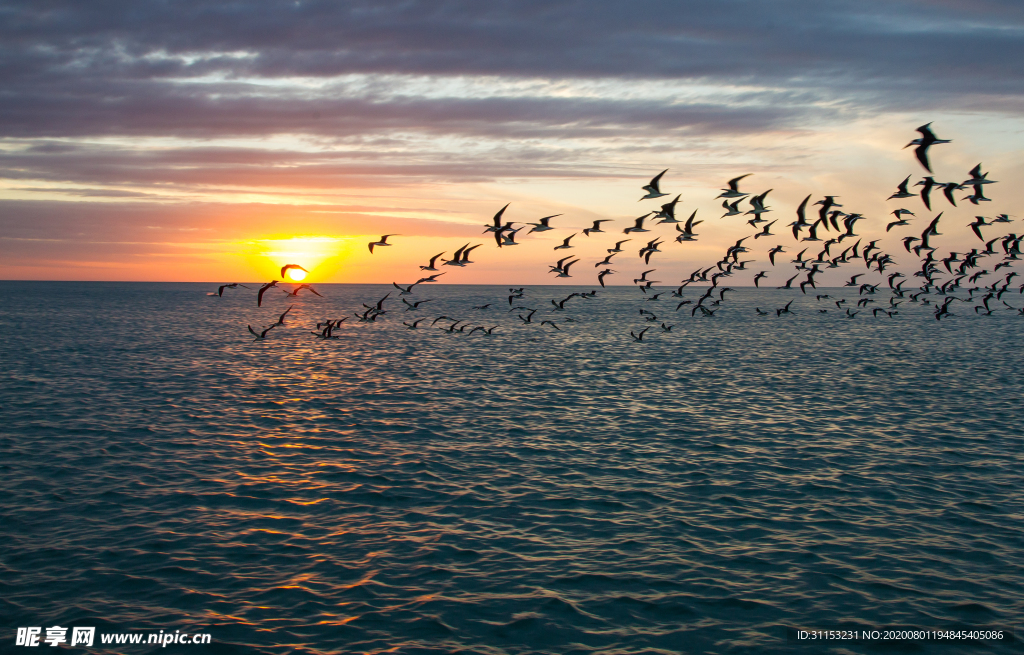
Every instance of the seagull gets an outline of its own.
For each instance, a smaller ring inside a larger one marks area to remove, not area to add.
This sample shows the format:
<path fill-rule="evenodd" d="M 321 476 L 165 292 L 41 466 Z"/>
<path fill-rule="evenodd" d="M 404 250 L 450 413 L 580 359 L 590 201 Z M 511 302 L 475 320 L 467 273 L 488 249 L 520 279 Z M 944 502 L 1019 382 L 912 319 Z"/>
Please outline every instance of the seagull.
<path fill-rule="evenodd" d="M 264 293 L 271 288 L 276 286 L 279 283 L 275 280 L 262 286 L 258 292 L 258 307 L 261 306 Z"/>
<path fill-rule="evenodd" d="M 943 188 L 943 193 L 952 206 L 957 206 L 953 195 L 953 191 L 964 189 L 961 184 L 954 182 L 948 183 L 938 183 L 935 185 Z"/>
<path fill-rule="evenodd" d="M 459 266 L 464 266 L 473 262 L 469 260 L 469 253 L 478 247 L 483 244 L 478 244 L 466 249 L 462 253 L 462 257 L 460 261 Z"/>
<path fill-rule="evenodd" d="M 381 237 L 379 241 L 369 243 L 368 246 L 370 253 L 372 254 L 375 246 L 388 246 L 393 245 L 386 242 L 387 238 L 393 236 L 399 236 L 396 234 L 386 234 Z"/>
<path fill-rule="evenodd" d="M 618 241 L 615 245 L 615 247 L 611 249 L 607 249 L 607 253 L 614 253 L 623 252 L 623 249 L 621 248 L 622 244 L 626 242 L 631 241 L 631 239 L 625 239 L 627 240 Z"/>
<path fill-rule="evenodd" d="M 411 303 L 407 299 L 401 298 L 402 302 L 407 306 L 406 311 L 417 310 L 420 305 L 427 302 L 431 302 L 433 299 L 428 299 Z"/>
<path fill-rule="evenodd" d="M 643 186 L 642 189 L 648 193 L 639 200 L 651 199 L 669 195 L 660 192 L 659 184 L 662 177 L 668 170 L 667 168 L 653 178 L 651 180 L 648 185 Z"/>
<path fill-rule="evenodd" d="M 805 213 L 807 204 L 811 196 L 810 194 L 801 202 L 796 211 L 798 220 L 790 224 L 793 228 L 793 235 L 795 240 L 800 238 L 799 233 L 802 228 L 810 226 L 807 222 Z"/>
<path fill-rule="evenodd" d="M 771 249 L 770 249 L 768 253 L 770 261 L 773 266 L 775 265 L 775 254 L 780 253 L 785 253 L 783 246 L 779 245 Z"/>
<path fill-rule="evenodd" d="M 992 223 L 986 222 L 984 216 L 976 216 L 976 220 L 969 225 L 978 238 L 984 242 L 980 228 L 984 226 L 992 225 Z"/>
<path fill-rule="evenodd" d="M 808 236 L 801 239 L 803 241 L 821 241 L 821 239 L 817 237 L 816 232 L 817 227 L 820 223 L 820 221 L 815 221 L 810 227 Z"/>
<path fill-rule="evenodd" d="M 568 271 L 569 271 L 569 267 L 580 260 L 576 259 L 575 260 L 568 262 L 562 266 L 562 270 L 558 273 L 557 277 L 571 277 Z"/>
<path fill-rule="evenodd" d="M 647 278 L 646 276 L 650 273 L 655 271 L 657 269 L 650 269 L 642 273 L 641 277 L 633 280 L 634 284 L 641 282 L 646 282 Z"/>
<path fill-rule="evenodd" d="M 510 203 L 500 209 L 493 217 L 493 225 L 486 225 L 484 233 L 491 232 L 497 233 L 503 230 L 501 219 L 504 211 L 506 210 Z"/>
<path fill-rule="evenodd" d="M 640 251 L 640 256 L 644 258 L 645 264 L 649 264 L 650 259 L 652 254 L 656 252 L 661 252 L 658 246 L 664 242 L 655 239 L 650 242 L 642 249 Z"/>
<path fill-rule="evenodd" d="M 723 214 L 722 218 L 732 216 L 739 215 L 742 213 L 739 209 L 738 206 L 742 199 L 742 197 L 730 204 L 726 199 L 722 204 L 722 207 L 727 210 L 725 214 Z"/>
<path fill-rule="evenodd" d="M 593 227 L 589 228 L 585 228 L 583 231 L 584 235 L 589 237 L 589 233 L 601 233 L 604 231 L 600 228 L 600 224 L 604 222 L 610 222 L 610 219 L 601 219 L 593 221 Z"/>
<path fill-rule="evenodd" d="M 902 215 L 907 215 L 914 216 L 913 212 L 905 209 L 895 209 L 892 213 L 897 219 L 897 221 L 889 223 L 886 229 L 886 233 L 893 227 L 907 225 L 910 223 Z"/>
<path fill-rule="evenodd" d="M 496 237 L 498 240 L 500 247 L 507 246 L 512 246 L 519 245 L 519 243 L 515 241 L 515 235 L 524 228 L 522 227 L 513 230 L 509 230 L 504 233 L 496 233 Z"/>
<path fill-rule="evenodd" d="M 247 326 L 250 333 L 254 335 L 254 341 L 259 340 L 265 339 L 268 332 L 278 324 L 274 324 L 264 329 L 261 333 L 257 333 L 251 326 L 252 325 Z"/>
<path fill-rule="evenodd" d="M 662 205 L 661 210 L 655 213 L 655 218 L 662 218 L 663 220 L 659 221 L 658 224 L 669 223 L 676 223 L 680 222 L 675 219 L 675 206 L 679 203 L 681 194 L 670 202 Z"/>
<path fill-rule="evenodd" d="M 636 334 L 632 331 L 630 331 L 630 335 L 633 337 L 634 341 L 639 342 L 643 340 L 643 337 L 646 331 L 650 329 L 650 325 L 639 332 L 639 334 Z"/>
<path fill-rule="evenodd" d="M 250 288 L 239 283 L 233 283 L 229 284 L 226 284 L 219 287 L 217 295 L 222 298 L 224 289 L 229 288 L 233 289 L 239 286 L 243 286 L 241 287 L 248 289 Z M 212 295 L 211 293 L 207 295 Z"/>
<path fill-rule="evenodd" d="M 572 256 L 567 256 L 557 261 L 555 265 L 548 266 L 550 269 L 549 272 L 563 273 L 564 269 L 564 263 L 568 260 L 572 258 Z M 511 298 L 518 298 L 522 297 L 522 293 L 521 292 L 509 296 L 511 305 Z"/>
<path fill-rule="evenodd" d="M 772 188 L 762 193 L 762 194 L 749 198 L 749 202 L 753 209 L 745 213 L 748 214 L 752 214 L 756 217 L 752 221 L 761 222 L 760 214 L 772 211 L 764 206 L 764 201 L 768 193 L 772 192 Z"/>
<path fill-rule="evenodd" d="M 324 297 L 320 294 L 308 284 L 301 284 L 293 290 L 289 292 L 285 291 L 286 295 L 297 296 L 299 292 L 303 289 L 305 289 L 318 296 Z"/>
<path fill-rule="evenodd" d="M 325 324 L 317 323 L 318 330 L 322 324 L 325 326 L 321 332 L 312 331 L 311 334 L 324 339 L 338 339 L 341 337 L 333 336 L 333 330 L 338 328 L 345 319 L 343 318 L 336 322 L 330 320 Z"/>
<path fill-rule="evenodd" d="M 280 315 L 277 322 L 273 325 L 271 327 L 278 325 L 285 325 L 284 320 L 287 314 L 293 309 L 294 305 L 288 308 L 285 312 Z"/>
<path fill-rule="evenodd" d="M 942 143 L 950 143 L 952 140 L 946 140 L 938 139 L 930 129 L 931 122 L 916 129 L 922 136 L 913 140 L 904 147 L 917 146 L 915 149 L 915 154 L 918 160 L 930 174 L 932 171 L 929 164 L 927 151 L 932 145 Z"/>
<path fill-rule="evenodd" d="M 755 275 L 755 276 L 753 280 L 755 285 L 755 287 L 760 287 L 758 283 L 760 279 L 766 277 L 767 274 L 766 271 L 762 271 Z"/>
<path fill-rule="evenodd" d="M 443 265 L 460 266 L 464 265 L 461 260 L 463 253 L 469 245 L 468 243 L 454 252 L 452 259 L 448 260 L 443 260 Z"/>
<path fill-rule="evenodd" d="M 990 180 L 987 179 L 987 173 L 981 173 L 981 164 L 979 163 L 969 172 L 970 178 L 962 183 L 963 186 L 976 186 L 986 184 L 996 183 L 996 181 Z"/>
<path fill-rule="evenodd" d="M 292 264 L 288 264 L 281 268 L 281 275 L 282 279 L 286 278 L 286 274 L 288 270 L 295 269 L 301 270 L 308 273 L 308 271 L 299 265 Z"/>
<path fill-rule="evenodd" d="M 577 235 L 575 233 L 570 236 L 565 238 L 562 245 L 552 248 L 555 250 L 561 249 L 565 249 L 574 248 L 569 243 L 572 238 Z"/>
<path fill-rule="evenodd" d="M 760 237 L 765 236 L 775 236 L 769 232 L 771 227 L 777 220 L 771 222 L 764 226 L 763 231 L 754 235 L 755 240 Z"/>
<path fill-rule="evenodd" d="M 436 271 L 439 270 L 435 268 L 435 263 L 438 258 L 445 253 L 441 252 L 431 258 L 427 266 L 419 266 L 420 270 L 431 271 Z"/>
<path fill-rule="evenodd" d="M 426 319 L 424 318 L 420 318 L 415 321 L 411 324 L 403 321 L 403 324 L 407 326 L 408 329 L 417 329 L 418 324 Z"/>
<path fill-rule="evenodd" d="M 416 284 L 426 283 L 437 282 L 436 278 L 440 276 L 446 274 L 442 272 L 443 273 L 437 273 L 431 276 L 424 278 L 419 279 Z"/>
<path fill-rule="evenodd" d="M 926 229 L 922 236 L 923 239 L 925 235 L 941 236 L 941 233 L 937 233 L 937 225 L 943 214 L 941 211 L 933 220 Z"/>
<path fill-rule="evenodd" d="M 534 227 L 527 233 L 548 231 L 554 229 L 549 224 L 550 219 L 562 215 L 560 214 L 541 218 L 538 223 L 526 223 Z"/>
<path fill-rule="evenodd" d="M 752 174 L 746 174 L 741 176 L 734 178 L 728 182 L 728 189 L 723 189 L 721 194 L 716 198 L 742 198 L 749 195 L 749 193 L 741 192 L 738 189 L 738 185 L 739 181 Z"/>
<path fill-rule="evenodd" d="M 643 228 L 643 223 L 646 218 L 652 214 L 650 212 L 646 214 L 635 219 L 635 225 L 632 227 L 625 228 L 623 232 L 624 234 L 628 234 L 634 232 L 648 232 L 649 230 Z"/>
<path fill-rule="evenodd" d="M 603 280 L 607 275 L 616 273 L 610 269 L 605 269 L 598 274 L 598 280 L 603 289 L 605 285 Z"/>
<path fill-rule="evenodd" d="M 921 181 L 916 183 L 915 186 L 923 186 L 920 195 L 927 209 L 930 209 L 930 192 L 937 184 L 932 176 L 927 176 Z"/>
<path fill-rule="evenodd" d="M 910 177 L 909 175 L 905 180 L 898 185 L 898 189 L 896 193 L 892 194 L 887 200 L 891 199 L 913 197 L 915 194 L 909 192 L 907 187 Z"/>
<path fill-rule="evenodd" d="M 696 215 L 696 211 L 695 209 L 681 230 L 677 223 L 676 230 L 682 234 L 676 237 L 676 241 L 680 243 L 684 241 L 695 241 L 696 234 L 693 232 L 693 228 L 704 221 L 693 221 Z"/>

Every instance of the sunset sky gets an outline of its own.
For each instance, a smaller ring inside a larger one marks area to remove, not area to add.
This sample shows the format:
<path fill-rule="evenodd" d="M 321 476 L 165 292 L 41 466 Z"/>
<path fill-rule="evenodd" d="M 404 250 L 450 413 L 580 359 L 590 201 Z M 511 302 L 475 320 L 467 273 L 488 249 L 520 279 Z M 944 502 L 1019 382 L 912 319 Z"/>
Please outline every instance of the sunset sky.
<path fill-rule="evenodd" d="M 551 248 L 599 218 L 613 219 L 603 235 L 574 237 L 582 283 L 593 283 L 594 265 L 633 219 L 670 199 L 639 201 L 642 184 L 667 167 L 662 190 L 683 196 L 677 213 L 703 219 L 698 243 L 676 244 L 667 225 L 628 244 L 637 248 L 658 233 L 669 238 L 658 266 L 674 277 L 714 262 L 735 239 L 756 232 L 737 217 L 724 219 L 718 194 L 731 177 L 750 173 L 740 187 L 755 194 L 770 188 L 768 217 L 788 224 L 806 194 L 838 196 L 845 210 L 865 214 L 864 229 L 895 255 L 905 254 L 897 236 L 883 231 L 891 210 L 906 205 L 923 221 L 933 216 L 920 203 L 885 201 L 904 177 L 927 175 L 905 146 L 928 121 L 939 137 L 954 141 L 931 149 L 936 180 L 962 181 L 977 162 L 999 183 L 985 189 L 994 202 L 952 209 L 943 247 L 976 239 L 965 226 L 977 215 L 1016 214 L 1024 201 L 1024 17 L 1020 0 L 592 2 L 0 2 L 0 280 L 267 281 L 287 262 L 304 265 L 312 282 L 414 282 L 430 255 L 479 242 L 473 265 L 448 274 L 451 283 L 555 283 L 546 266 L 562 256 Z M 506 220 L 530 222 L 554 213 L 553 232 L 520 237 L 521 246 L 498 250 L 481 227 L 507 202 Z M 625 283 L 644 266 L 630 251 L 615 282 Z M 392 232 L 394 246 L 369 254 L 366 243 Z M 896 257 L 910 271 L 917 260 Z"/>

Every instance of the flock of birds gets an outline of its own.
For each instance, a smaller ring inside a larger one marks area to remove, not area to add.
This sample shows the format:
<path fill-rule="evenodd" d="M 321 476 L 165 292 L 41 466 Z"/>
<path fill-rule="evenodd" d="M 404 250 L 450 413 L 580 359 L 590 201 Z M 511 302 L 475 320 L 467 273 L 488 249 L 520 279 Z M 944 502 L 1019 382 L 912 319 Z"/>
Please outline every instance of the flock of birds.
<path fill-rule="evenodd" d="M 710 266 L 698 268 L 671 289 L 658 290 L 659 281 L 647 277 L 658 269 L 650 268 L 632 281 L 643 296 L 638 315 L 648 326 L 630 331 L 630 336 L 639 343 L 655 324 L 666 333 L 674 327 L 650 309 L 674 304 L 674 312 L 688 309 L 690 317 L 714 317 L 734 289 L 723 284 L 729 278 L 751 270 L 756 288 L 779 263 L 779 257 L 800 249 L 791 260 L 793 275 L 777 288 L 808 294 L 808 289 L 817 290 L 817 277 L 824 270 L 846 266 L 863 268 L 844 284 L 857 292 L 856 301 L 815 293 L 819 313 L 828 313 L 832 304 L 850 320 L 861 313 L 893 318 L 903 302 L 933 307 L 936 321 L 953 316 L 953 302 L 972 307 L 973 313 L 988 316 L 999 310 L 1024 312 L 1003 300 L 1006 293 L 1024 294 L 1024 283 L 1013 289 L 1014 263 L 1020 259 L 1022 236 L 1010 233 L 988 239 L 983 229 L 1014 222 L 1006 213 L 990 219 L 979 215 L 968 225 L 980 241 L 972 248 L 962 245 L 942 256 L 933 244 L 943 223 L 944 210 L 931 218 L 923 231 L 902 237 L 903 249 L 919 259 L 919 269 L 912 275 L 922 279 L 914 288 L 903 288 L 909 280 L 899 271 L 887 272 L 896 265 L 896 255 L 857 234 L 857 223 L 867 218 L 860 213 L 843 211 L 835 196 L 826 196 L 812 204 L 810 194 L 798 205 L 795 221 L 785 225 L 796 244 L 776 244 L 766 249 L 769 269 L 753 271 L 753 244 L 762 238 L 776 237 L 773 227 L 780 221 L 764 217 L 773 211 L 766 202 L 771 189 L 755 194 L 740 190 L 740 184 L 749 174 L 732 178 L 720 194 L 724 218 L 742 216 L 755 232 L 736 241 Z M 995 183 L 978 163 L 960 182 L 937 182 L 933 175 L 928 153 L 931 147 L 952 142 L 936 137 L 928 123 L 916 129 L 921 136 L 907 144 L 928 174 L 911 187 L 909 174 L 887 201 L 918 198 L 929 213 L 939 191 L 947 204 L 956 207 L 958 200 L 977 206 L 991 200 L 985 196 L 986 186 Z M 654 236 L 637 251 L 646 266 L 670 237 L 680 244 L 698 240 L 696 211 L 681 221 L 675 213 L 682 194 L 635 219 L 595 265 L 597 282 L 603 289 L 607 278 L 618 273 L 613 258 L 626 251 L 625 245 L 660 225 L 671 225 L 675 234 Z M 484 244 L 464 244 L 445 260 L 446 251 L 435 255 L 419 268 L 424 276 L 409 285 L 394 284 L 403 313 L 415 311 L 432 299 L 409 300 L 419 286 L 437 282 L 447 271 L 438 267 L 465 267 L 474 263 L 469 257 Z M 504 222 L 505 205 L 484 228 L 498 248 L 517 247 L 519 232 L 540 233 L 559 229 L 550 222 L 561 214 L 546 216 L 533 223 Z M 337 339 L 335 332 L 349 318 L 370 323 L 387 316 L 395 301 L 391 292 L 348 317 L 322 320 L 310 333 L 322 339 Z M 490 335 L 498 328 L 443 315 L 402 322 L 412 331 L 425 324 L 453 333 Z M 554 316 L 538 319 L 539 308 L 526 305 L 524 288 L 510 289 L 507 297 L 508 313 L 516 312 L 521 322 L 560 332 Z M 323 297 L 309 283 L 283 289 L 276 279 L 259 287 L 256 306 L 261 307 L 268 292 L 275 288 L 294 298 L 303 291 Z M 572 278 L 581 259 L 568 254 L 548 267 L 555 278 Z M 667 168 L 644 185 L 640 202 L 669 197 L 660 187 Z M 894 209 L 884 232 L 909 226 L 916 213 L 903 207 Z M 597 289 L 550 300 L 550 313 L 564 312 L 570 299 L 592 300 L 599 293 Z M 247 326 L 256 341 L 266 339 L 273 328 L 284 324 L 292 305 L 273 323 L 258 330 Z M 584 237 L 605 233 L 611 219 L 600 219 L 581 231 Z M 782 307 L 756 310 L 762 316 L 791 314 L 792 299 Z M 369 251 L 394 245 L 387 240 L 400 234 L 386 234 L 368 245 Z M 575 232 L 554 247 L 554 251 L 574 249 Z M 498 300 L 472 308 L 478 312 L 505 306 Z M 282 281 L 292 269 L 306 271 L 301 265 L 289 264 L 281 268 Z M 234 283 L 220 286 L 214 297 L 244 285 Z M 667 294 L 676 302 L 649 305 Z M 689 285 L 704 292 L 686 299 Z M 858 280 L 869 275 L 874 282 Z"/>

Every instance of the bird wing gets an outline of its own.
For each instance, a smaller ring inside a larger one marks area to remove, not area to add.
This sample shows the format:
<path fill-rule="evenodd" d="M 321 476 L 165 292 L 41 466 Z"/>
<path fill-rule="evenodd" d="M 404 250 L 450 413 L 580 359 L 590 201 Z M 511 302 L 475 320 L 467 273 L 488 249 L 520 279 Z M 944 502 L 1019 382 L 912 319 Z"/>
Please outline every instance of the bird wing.
<path fill-rule="evenodd" d="M 501 226 L 501 218 L 505 210 L 506 210 L 510 203 L 507 204 L 496 213 L 493 218 L 495 227 L 500 228 Z"/>

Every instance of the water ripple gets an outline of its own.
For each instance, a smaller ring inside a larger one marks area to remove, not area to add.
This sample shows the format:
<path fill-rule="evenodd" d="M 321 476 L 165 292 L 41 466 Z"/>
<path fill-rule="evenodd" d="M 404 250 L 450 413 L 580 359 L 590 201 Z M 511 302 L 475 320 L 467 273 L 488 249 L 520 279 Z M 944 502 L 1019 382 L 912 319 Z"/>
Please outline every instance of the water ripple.
<path fill-rule="evenodd" d="M 673 316 L 674 329 L 633 344 L 627 332 L 641 327 L 632 290 L 612 290 L 576 304 L 559 333 L 524 324 L 500 309 L 479 320 L 501 326 L 492 337 L 405 329 L 396 316 L 374 324 L 343 324 L 337 342 L 316 340 L 307 329 L 325 316 L 341 316 L 386 292 L 374 286 L 324 286 L 325 300 L 299 298 L 290 323 L 253 344 L 243 327 L 276 319 L 277 306 L 257 310 L 244 294 L 211 300 L 200 285 L 3 283 L 7 304 L 0 314 L 4 371 L 0 433 L 0 537 L 0 609 L 9 625 L 97 625 L 101 631 L 180 630 L 211 632 L 220 653 L 581 653 L 772 652 L 782 647 L 781 625 L 1012 625 L 1024 615 L 1021 391 L 1024 369 L 1017 349 L 1024 323 L 1014 316 L 964 317 L 936 323 L 926 309 L 909 308 L 888 322 L 805 312 L 792 317 L 758 317 L 752 307 L 786 303 L 786 292 L 742 290 L 712 320 Z M 441 287 L 430 290 L 434 312 L 472 317 L 469 307 L 501 297 L 501 288 Z M 527 294 L 544 304 L 551 290 L 530 289 Z M 866 652 L 850 644 L 833 652 Z"/>

